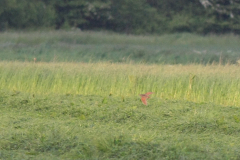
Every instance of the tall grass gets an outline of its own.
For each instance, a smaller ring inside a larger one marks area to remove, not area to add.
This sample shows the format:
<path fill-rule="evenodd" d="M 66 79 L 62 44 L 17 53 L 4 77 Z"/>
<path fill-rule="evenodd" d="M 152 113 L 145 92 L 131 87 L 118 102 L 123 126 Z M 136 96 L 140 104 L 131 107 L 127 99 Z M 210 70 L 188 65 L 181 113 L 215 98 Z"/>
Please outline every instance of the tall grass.
<path fill-rule="evenodd" d="M 48 32 L 8 32 L 0 33 L 0 56 L 1 60 L 20 61 L 32 61 L 35 57 L 37 61 L 46 62 L 97 62 L 101 61 L 122 62 L 131 62 L 153 64 L 189 64 L 194 63 L 203 64 L 207 64 L 215 62 L 225 64 L 230 63 L 234 65 L 239 58 L 239 36 L 231 35 L 213 36 L 215 35 L 202 36 L 184 33 L 183 34 L 161 35 L 162 36 L 152 35 L 139 36 L 129 35 L 123 35 L 114 33 L 98 32 L 87 32 L 65 31 L 56 31 Z"/>
<path fill-rule="evenodd" d="M 123 98 L 138 96 L 138 94 L 150 91 L 155 92 L 153 96 L 165 99 L 182 99 L 197 102 L 213 102 L 217 104 L 230 105 L 240 105 L 240 75 L 238 74 L 240 70 L 239 66 L 233 65 L 205 65 L 165 65 L 123 64 L 101 63 L 40 63 L 18 62 L 0 62 L 0 89 L 5 90 L 10 90 L 23 92 L 27 92 L 35 94 L 71 94 L 113 96 L 118 96 Z"/>

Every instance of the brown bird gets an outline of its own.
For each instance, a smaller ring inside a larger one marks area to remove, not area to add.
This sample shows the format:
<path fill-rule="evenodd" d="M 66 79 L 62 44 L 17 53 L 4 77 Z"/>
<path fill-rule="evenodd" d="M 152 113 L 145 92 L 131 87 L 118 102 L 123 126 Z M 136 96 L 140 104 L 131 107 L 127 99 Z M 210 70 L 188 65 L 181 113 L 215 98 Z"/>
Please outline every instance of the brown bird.
<path fill-rule="evenodd" d="M 147 99 L 151 97 L 148 96 L 154 93 L 152 92 L 148 92 L 144 94 L 140 94 L 141 98 L 142 101 L 144 105 L 147 105 Z"/>

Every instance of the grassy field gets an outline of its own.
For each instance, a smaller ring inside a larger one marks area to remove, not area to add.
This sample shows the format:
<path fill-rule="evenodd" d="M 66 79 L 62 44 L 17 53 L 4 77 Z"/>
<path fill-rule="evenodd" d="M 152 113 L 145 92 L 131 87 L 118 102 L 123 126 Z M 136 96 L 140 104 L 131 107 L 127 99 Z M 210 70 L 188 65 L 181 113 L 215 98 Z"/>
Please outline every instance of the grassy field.
<path fill-rule="evenodd" d="M 212 36 L 200 36 L 188 34 L 180 34 L 156 36 L 145 36 L 119 35 L 114 33 L 94 32 L 55 31 L 53 32 L 22 32 L 0 33 L 0 123 L 0 159 L 125 159 L 236 159 L 240 159 L 240 146 L 239 142 L 240 122 L 240 68 L 238 64 L 239 50 L 239 37 L 234 35 Z M 148 101 L 148 107 L 142 104 L 139 94 L 145 93 L 150 91 L 154 93 Z M 32 60 L 36 58 L 36 63 Z"/>
<path fill-rule="evenodd" d="M 225 64 L 236 64 L 239 57 L 239 52 L 240 48 L 239 43 L 239 36 L 231 35 L 213 36 L 215 35 L 202 36 L 184 33 L 185 34 L 177 34 L 157 36 L 149 35 L 144 36 L 124 35 L 120 35 L 115 33 L 95 32 L 60 31 L 54 31 L 50 32 L 8 32 L 0 33 L 0 54 L 1 60 L 20 61 L 33 61 L 33 58 L 37 58 L 38 61 L 45 62 L 109 62 L 114 62 L 156 64 L 208 64 L 216 63 Z"/>
<path fill-rule="evenodd" d="M 149 100 L 149 106 L 143 106 L 137 97 L 129 97 L 124 101 L 118 97 L 109 97 L 105 98 L 101 96 L 63 95 L 41 96 L 11 92 L 0 92 L 1 98 L 0 102 L 1 106 L 0 155 L 0 159 L 240 159 L 239 129 L 240 116 L 238 107 L 226 107 L 209 103 L 196 103 L 184 101 L 169 100 L 165 100 L 155 97 Z"/>
<path fill-rule="evenodd" d="M 236 65 L 206 65 L 208 66 L 200 65 L 154 65 L 132 64 L 98 63 L 51 63 L 7 62 L 0 62 L 0 89 L 18 91 L 27 93 L 48 95 L 49 94 L 70 94 L 93 95 L 109 96 L 130 97 L 149 91 L 155 92 L 154 96 L 164 99 L 189 100 L 196 102 L 211 102 L 227 106 L 228 105 L 235 105 L 240 106 L 240 75 L 238 74 L 240 71 L 240 67 Z"/>
<path fill-rule="evenodd" d="M 239 105 L 239 66 L 233 65 L 185 65 L 154 65 L 132 64 L 98 63 L 58 63 L 0 62 L 0 69 L 0 108 L 1 112 L 0 145 L 0 158 L 5 159 L 240 159 L 239 142 L 240 138 L 239 133 L 240 112 Z M 149 106 L 144 106 L 140 101 L 139 94 L 151 91 L 155 92 L 149 100 Z"/>

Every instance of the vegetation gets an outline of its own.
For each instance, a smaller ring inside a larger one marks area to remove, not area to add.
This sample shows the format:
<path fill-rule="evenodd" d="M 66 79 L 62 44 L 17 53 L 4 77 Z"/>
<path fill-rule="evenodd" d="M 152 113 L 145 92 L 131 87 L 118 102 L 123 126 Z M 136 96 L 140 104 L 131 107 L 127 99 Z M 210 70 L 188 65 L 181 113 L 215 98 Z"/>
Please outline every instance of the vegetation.
<path fill-rule="evenodd" d="M 31 158 L 40 159 L 158 159 L 239 159 L 239 124 L 240 120 L 239 103 L 239 74 L 239 66 L 205 66 L 197 65 L 187 66 L 114 64 L 106 63 L 89 64 L 69 63 L 43 63 L 1 62 L 0 67 L 1 78 L 0 107 L 2 115 L 0 119 L 2 123 L 0 133 L 0 158 L 5 159 L 27 159 Z M 142 104 L 138 95 L 148 91 L 155 92 L 149 100 L 148 107 Z"/>
<path fill-rule="evenodd" d="M 221 64 L 238 64 L 240 46 L 239 45 L 239 36 L 233 35 L 229 35 L 215 36 L 211 35 L 207 36 L 200 36 L 192 34 L 175 34 L 158 36 L 154 35 L 144 36 L 124 35 L 106 32 L 89 32 L 67 31 L 51 31 L 46 32 L 8 32 L 0 33 L 0 54 L 1 60 L 20 61 L 33 61 L 34 57 L 39 62 L 99 62 L 103 61 L 108 62 L 138 63 L 151 64 L 210 64 L 214 63 Z"/>
<path fill-rule="evenodd" d="M 101 63 L 85 64 L 87 63 L 39 63 L 39 64 L 15 62 L 2 62 L 0 65 L 0 71 L 1 75 L 0 82 L 0 88 L 4 90 L 12 90 L 26 93 L 41 94 L 70 94 L 93 95 L 99 95 L 108 97 L 109 95 L 122 97 L 122 98 L 134 96 L 147 91 L 153 91 L 155 96 L 167 99 L 188 100 L 198 102 L 213 102 L 217 104 L 228 105 L 240 105 L 239 94 L 240 94 L 239 81 L 240 78 L 238 74 L 239 70 L 239 66 L 219 66 L 211 65 L 207 66 L 197 65 L 192 65 L 184 66 L 178 65 L 174 66 L 170 65 L 141 65 Z"/>
<path fill-rule="evenodd" d="M 239 15 L 238 17 L 240 3 L 236 0 L 190 0 L 183 0 L 177 4 L 175 0 L 120 0 L 87 0 L 83 1 L 75 0 L 53 0 L 49 1 L 45 0 L 21 0 L 21 2 L 14 0 L 1 0 L 0 5 L 0 30 L 3 31 L 11 29 L 17 30 L 26 29 L 37 29 L 41 28 L 60 29 L 79 28 L 83 30 L 107 30 L 130 34 L 141 34 L 158 33 L 156 34 L 183 32 L 188 32 L 201 34 L 216 33 L 239 33 Z"/>
<path fill-rule="evenodd" d="M 240 80 L 238 60 L 238 45 L 239 37 L 234 35 L 214 36 L 198 36 L 190 34 L 177 34 L 157 36 L 144 36 L 122 35 L 100 32 L 56 31 L 52 32 L 5 32 L 0 34 L 0 115 L 0 159 L 240 159 L 239 143 L 240 119 L 239 109 L 240 103 Z M 139 95 L 150 91 L 153 92 L 147 106 L 143 105 Z"/>

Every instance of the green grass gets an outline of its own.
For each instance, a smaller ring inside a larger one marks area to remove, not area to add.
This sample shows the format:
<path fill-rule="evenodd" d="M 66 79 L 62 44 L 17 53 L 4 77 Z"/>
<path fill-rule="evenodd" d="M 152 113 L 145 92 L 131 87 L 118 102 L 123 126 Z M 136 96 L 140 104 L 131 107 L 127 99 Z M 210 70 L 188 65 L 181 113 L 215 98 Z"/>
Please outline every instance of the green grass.
<path fill-rule="evenodd" d="M 189 64 L 193 63 L 204 64 L 218 63 L 225 64 L 235 64 L 239 57 L 239 52 L 240 48 L 238 42 L 240 36 L 232 35 L 213 36 L 215 35 L 201 36 L 186 33 L 182 34 L 177 34 L 157 36 L 151 35 L 142 36 L 126 35 L 122 35 L 114 33 L 98 32 L 57 31 L 48 32 L 44 32 L 8 32 L 0 33 L 0 54 L 1 60 L 14 61 L 14 60 L 23 61 L 33 61 L 33 58 L 37 58 L 37 61 L 46 62 L 97 62 L 103 61 L 112 62 L 160 64 Z"/>
<path fill-rule="evenodd" d="M 0 158 L 3 159 L 240 159 L 239 133 L 240 129 L 239 125 L 240 119 L 239 108 L 232 106 L 226 107 L 209 103 L 196 103 L 178 100 L 166 100 L 156 97 L 149 99 L 149 105 L 145 106 L 141 103 L 138 96 L 127 97 L 124 101 L 119 97 L 108 97 L 91 95 L 87 96 L 75 94 L 76 95 L 51 95 L 47 96 L 27 94 L 26 93 L 1 91 L 0 96 L 1 115 L 0 119 L 1 123 L 0 134 Z"/>
<path fill-rule="evenodd" d="M 205 66 L 201 65 L 189 65 L 185 66 L 179 65 L 150 65 L 99 63 L 50 63 L 6 62 L 0 62 L 0 89 L 6 90 L 19 91 L 29 93 L 46 95 L 51 94 L 70 94 L 93 95 L 109 96 L 110 95 L 121 97 L 129 97 L 150 91 L 155 92 L 154 96 L 166 99 L 187 100 L 195 102 L 211 102 L 227 106 L 228 105 L 233 105 L 240 106 L 240 78 L 239 74 L 240 70 L 239 66 L 233 65 L 228 65 L 224 66 L 218 65 L 209 65 Z"/>
<path fill-rule="evenodd" d="M 239 124 L 240 120 L 239 103 L 239 66 L 231 65 L 222 66 L 218 65 L 186 65 L 149 65 L 137 64 L 88 63 L 45 63 L 13 62 L 0 62 L 0 69 L 0 108 L 1 112 L 0 145 L 0 158 L 5 159 L 239 159 Z M 154 93 L 148 101 L 149 105 L 145 107 L 141 102 L 138 94 L 153 91 Z"/>
<path fill-rule="evenodd" d="M 238 59 L 239 37 L 234 35 L 216 36 L 199 36 L 188 34 L 180 34 L 157 36 L 137 36 L 98 32 L 70 32 L 60 31 L 51 32 L 0 33 L 0 91 L 0 159 L 140 159 L 240 159 L 239 141 L 240 105 L 240 67 L 235 64 Z M 143 106 L 139 95 L 150 91 L 154 93 L 148 101 L 148 106 Z M 33 63 L 33 58 L 37 58 L 37 62 Z M 126 63 L 112 63 L 114 62 L 128 62 Z"/>

